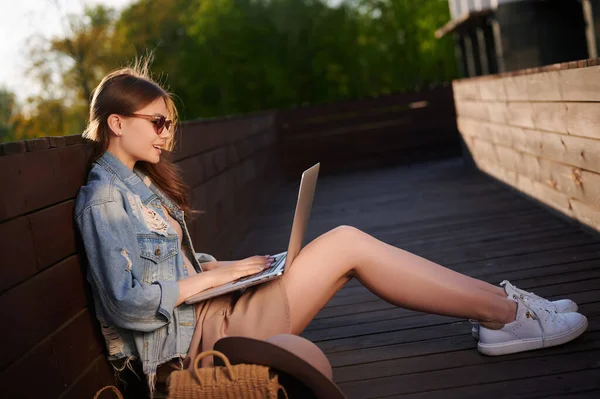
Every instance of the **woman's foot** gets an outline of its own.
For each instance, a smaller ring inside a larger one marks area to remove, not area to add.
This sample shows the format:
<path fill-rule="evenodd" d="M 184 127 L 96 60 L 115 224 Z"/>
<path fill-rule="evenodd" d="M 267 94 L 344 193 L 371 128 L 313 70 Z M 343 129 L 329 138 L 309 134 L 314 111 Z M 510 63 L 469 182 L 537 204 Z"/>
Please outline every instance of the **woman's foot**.
<path fill-rule="evenodd" d="M 495 356 L 532 350 L 559 345 L 570 341 L 581 335 L 587 328 L 588 323 L 586 317 L 576 312 L 559 313 L 522 298 L 517 294 L 513 294 L 512 299 L 517 302 L 516 320 L 497 329 L 486 324 L 480 325 L 478 349 L 484 355 Z"/>
<path fill-rule="evenodd" d="M 503 280 L 500 284 L 504 289 L 508 297 L 512 297 L 514 294 L 518 295 L 521 299 L 526 300 L 534 305 L 547 308 L 549 310 L 559 313 L 577 312 L 578 306 L 575 302 L 569 299 L 561 299 L 553 301 L 550 301 L 537 295 L 532 292 L 528 292 L 518 288 L 510 283 L 508 280 Z M 478 321 L 470 319 L 471 324 L 473 324 L 472 329 L 472 335 L 474 339 L 479 339 L 479 325 Z"/>

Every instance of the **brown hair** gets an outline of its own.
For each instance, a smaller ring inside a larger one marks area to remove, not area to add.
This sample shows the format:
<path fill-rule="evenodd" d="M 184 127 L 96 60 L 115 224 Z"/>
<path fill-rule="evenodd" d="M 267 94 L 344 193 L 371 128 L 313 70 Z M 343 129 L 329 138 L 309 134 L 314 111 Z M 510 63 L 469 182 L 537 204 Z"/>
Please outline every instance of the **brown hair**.
<path fill-rule="evenodd" d="M 100 158 L 108 148 L 110 135 L 110 129 L 107 122 L 109 115 L 116 114 L 128 116 L 159 98 L 163 98 L 166 104 L 169 116 L 173 121 L 171 129 L 173 133 L 165 145 L 165 151 L 159 162 L 155 164 L 139 160 L 136 165 L 151 178 L 152 182 L 157 186 L 169 197 L 192 219 L 200 212 L 192 209 L 189 203 L 188 194 L 189 189 L 181 177 L 181 170 L 169 159 L 174 147 L 177 130 L 177 110 L 170 93 L 164 89 L 150 77 L 148 62 L 137 60 L 133 66 L 115 70 L 106 75 L 94 90 L 90 106 L 88 125 L 82 134 L 83 138 L 88 140 L 91 147 L 88 166 L 88 171 L 94 161 Z"/>

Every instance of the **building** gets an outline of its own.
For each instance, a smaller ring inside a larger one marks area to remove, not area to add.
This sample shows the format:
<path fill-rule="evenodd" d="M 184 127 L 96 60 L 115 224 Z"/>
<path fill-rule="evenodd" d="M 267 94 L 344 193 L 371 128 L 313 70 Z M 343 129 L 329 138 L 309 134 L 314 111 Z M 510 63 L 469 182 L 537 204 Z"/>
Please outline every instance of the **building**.
<path fill-rule="evenodd" d="M 588 58 L 594 58 L 598 56 L 597 38 L 600 33 L 600 0 L 449 0 L 451 20 L 435 32 L 438 38 L 453 33 L 456 42 L 457 56 L 462 76 L 469 77 L 510 71 Z"/>

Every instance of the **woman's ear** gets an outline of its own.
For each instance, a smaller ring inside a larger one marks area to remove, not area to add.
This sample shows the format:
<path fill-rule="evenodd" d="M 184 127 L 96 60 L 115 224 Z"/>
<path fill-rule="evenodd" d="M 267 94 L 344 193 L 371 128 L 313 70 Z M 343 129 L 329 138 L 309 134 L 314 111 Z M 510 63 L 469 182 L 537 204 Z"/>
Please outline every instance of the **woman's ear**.
<path fill-rule="evenodd" d="M 123 120 L 122 119 L 119 115 L 115 114 L 110 114 L 107 120 L 107 123 L 112 132 L 118 136 L 122 136 L 122 124 Z"/>

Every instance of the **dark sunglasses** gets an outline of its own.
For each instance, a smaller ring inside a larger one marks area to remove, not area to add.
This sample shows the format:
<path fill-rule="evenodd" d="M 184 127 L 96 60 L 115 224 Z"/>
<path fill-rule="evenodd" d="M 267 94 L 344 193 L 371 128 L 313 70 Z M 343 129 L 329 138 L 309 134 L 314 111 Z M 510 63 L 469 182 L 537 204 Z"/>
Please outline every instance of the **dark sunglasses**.
<path fill-rule="evenodd" d="M 130 116 L 142 118 L 150 121 L 153 125 L 156 133 L 160 135 L 165 127 L 169 131 L 173 121 L 168 119 L 164 116 L 159 114 L 150 115 L 134 113 Z"/>

